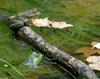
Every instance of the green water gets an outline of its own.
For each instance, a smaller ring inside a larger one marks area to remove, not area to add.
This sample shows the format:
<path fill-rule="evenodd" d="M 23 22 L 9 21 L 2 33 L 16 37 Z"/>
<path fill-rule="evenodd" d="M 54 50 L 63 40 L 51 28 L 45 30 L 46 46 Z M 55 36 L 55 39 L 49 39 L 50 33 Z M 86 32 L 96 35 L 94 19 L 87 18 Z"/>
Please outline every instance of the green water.
<path fill-rule="evenodd" d="M 49 17 L 50 20 L 55 21 L 66 21 L 66 22 L 74 25 L 74 27 L 70 28 L 63 29 L 63 30 L 51 28 L 38 28 L 33 26 L 32 29 L 39 34 L 47 41 L 51 44 L 56 46 L 61 49 L 67 52 L 68 52 L 75 57 L 84 61 L 85 58 L 83 54 L 76 54 L 74 53 L 76 49 L 83 47 L 90 46 L 90 43 L 93 41 L 100 41 L 100 1 L 98 0 L 83 0 L 85 1 L 79 0 L 0 0 L 0 13 L 3 14 L 7 14 L 12 15 L 31 9 L 37 8 L 38 12 L 39 10 L 41 14 L 39 16 L 35 16 L 42 18 Z M 64 79 L 64 76 L 58 71 L 54 68 L 52 67 L 50 63 L 46 61 L 46 63 L 43 61 L 45 61 L 43 58 L 42 62 L 40 62 L 39 68 L 35 69 L 31 70 L 33 69 L 27 67 L 23 65 L 24 60 L 27 59 L 32 52 L 32 51 L 31 47 L 26 44 L 26 45 L 24 48 L 20 47 L 20 42 L 21 44 L 22 40 L 16 40 L 12 35 L 13 33 L 6 25 L 1 22 L 0 23 L 0 58 L 4 59 L 17 68 L 21 73 L 25 74 L 25 77 L 28 79 L 41 79 L 41 77 L 45 78 L 45 79 L 49 78 L 53 79 Z M 0 76 L 1 78 L 16 79 L 20 79 L 20 75 L 19 75 L 10 67 L 4 67 L 5 63 L 1 62 L 0 63 Z M 100 72 L 96 72 L 99 77 L 100 77 Z"/>

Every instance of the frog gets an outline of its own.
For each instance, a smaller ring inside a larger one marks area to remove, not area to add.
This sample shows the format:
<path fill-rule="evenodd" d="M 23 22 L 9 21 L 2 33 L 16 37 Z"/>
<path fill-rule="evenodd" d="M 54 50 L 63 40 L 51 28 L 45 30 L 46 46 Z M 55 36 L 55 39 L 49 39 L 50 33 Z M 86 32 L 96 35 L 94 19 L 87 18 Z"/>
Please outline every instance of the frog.
<path fill-rule="evenodd" d="M 34 68 L 32 69 L 39 67 L 37 65 L 39 64 L 43 57 L 44 56 L 40 53 L 38 53 L 34 51 L 32 53 L 26 61 L 25 64 L 26 65 L 32 68 Z"/>

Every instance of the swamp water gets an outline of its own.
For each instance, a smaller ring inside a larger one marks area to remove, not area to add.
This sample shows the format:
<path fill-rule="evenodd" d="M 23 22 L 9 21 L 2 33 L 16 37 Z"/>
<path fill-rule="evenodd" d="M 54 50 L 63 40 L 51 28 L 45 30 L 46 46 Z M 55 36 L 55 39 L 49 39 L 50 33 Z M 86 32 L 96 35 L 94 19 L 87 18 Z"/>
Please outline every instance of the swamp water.
<path fill-rule="evenodd" d="M 39 34 L 46 40 L 51 44 L 56 46 L 62 50 L 68 52 L 75 57 L 85 62 L 87 62 L 85 60 L 86 56 L 84 55 L 84 51 L 83 49 L 83 53 L 73 53 L 77 50 L 83 47 L 91 47 L 91 45 L 90 45 L 92 41 L 98 41 L 100 42 L 100 1 L 98 0 L 83 0 L 85 1 L 79 0 L 35 0 L 0 0 L 0 14 L 4 14 L 13 15 L 27 10 L 36 8 L 40 13 L 40 15 L 35 17 L 39 18 L 43 18 L 47 17 L 52 21 L 64 21 L 66 22 L 74 25 L 74 27 L 70 28 L 61 29 L 47 28 L 40 28 L 33 26 L 32 28 L 35 32 Z M 31 47 L 30 46 L 26 44 L 24 45 L 22 42 L 22 40 L 16 40 L 15 37 L 12 36 L 13 33 L 4 23 L 0 22 L 0 59 L 3 59 L 10 63 L 7 63 L 0 61 L 0 78 L 9 79 L 25 79 L 23 78 L 30 79 L 66 79 L 62 73 L 61 73 L 53 67 L 52 66 L 51 62 L 46 61 L 44 57 L 42 59 L 38 65 L 37 64 L 37 68 L 30 68 L 23 64 L 24 61 L 31 55 L 33 51 Z M 100 77 L 100 73 L 99 71 L 97 72 L 96 70 L 96 74 Z M 87 56 L 89 56 L 91 54 L 87 52 Z M 100 55 L 100 54 L 96 54 L 96 55 Z M 20 74 L 20 72 L 22 73 L 24 74 Z"/>

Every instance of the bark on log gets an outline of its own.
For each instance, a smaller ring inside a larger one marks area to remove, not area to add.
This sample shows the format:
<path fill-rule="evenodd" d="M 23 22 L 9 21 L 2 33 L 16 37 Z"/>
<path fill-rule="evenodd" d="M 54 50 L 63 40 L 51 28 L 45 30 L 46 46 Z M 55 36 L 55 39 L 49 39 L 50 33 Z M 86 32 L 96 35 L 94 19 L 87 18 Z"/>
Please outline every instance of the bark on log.
<path fill-rule="evenodd" d="M 26 27 L 25 21 L 21 20 L 23 19 L 18 19 L 23 15 L 16 17 L 14 15 L 14 18 L 12 17 L 9 18 L 5 17 L 3 19 L 10 27 L 11 28 L 14 30 L 16 30 L 17 28 L 18 34 L 18 35 L 22 37 L 26 42 L 34 48 L 41 52 L 42 54 L 48 58 L 53 62 L 59 65 L 59 67 L 62 67 L 62 69 L 67 70 L 75 76 L 78 76 L 78 74 L 87 79 L 99 79 L 95 74 L 90 67 L 81 61 L 75 58 L 67 53 L 66 53 L 63 51 L 54 46 L 49 44 L 40 36 L 31 29 L 31 27 L 27 26 Z M 78 79 L 78 77 L 76 78 Z"/>

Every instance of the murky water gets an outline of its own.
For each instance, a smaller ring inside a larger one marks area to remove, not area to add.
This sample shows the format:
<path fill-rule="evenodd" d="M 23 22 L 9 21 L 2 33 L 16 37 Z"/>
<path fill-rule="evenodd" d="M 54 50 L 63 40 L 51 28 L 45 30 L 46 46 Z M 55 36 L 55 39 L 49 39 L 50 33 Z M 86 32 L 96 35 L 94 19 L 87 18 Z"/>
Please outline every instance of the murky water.
<path fill-rule="evenodd" d="M 73 28 L 63 29 L 63 30 L 51 28 L 40 28 L 33 26 L 32 25 L 33 30 L 37 32 L 39 34 L 46 40 L 51 44 L 54 45 L 63 50 L 70 53 L 72 55 L 81 60 L 86 62 L 85 60 L 86 56 L 83 54 L 73 53 L 78 49 L 84 47 L 91 47 L 90 44 L 93 41 L 100 41 L 100 1 L 98 0 L 83 0 L 85 1 L 79 0 L 36 0 L 0 0 L 0 13 L 2 14 L 6 14 L 13 15 L 27 10 L 36 8 L 40 13 L 40 15 L 34 17 L 42 18 L 46 18 L 47 17 L 52 21 L 66 21 L 66 22 L 74 25 L 74 27 Z M 12 37 L 12 31 L 10 31 L 8 27 L 1 22 L 0 23 L 0 58 L 2 58 L 6 60 L 20 71 L 25 74 L 25 78 L 28 79 L 66 79 L 63 74 L 61 74 L 58 70 L 53 67 L 52 66 L 50 62 L 45 61 L 44 63 L 45 59 L 42 59 L 42 60 L 36 69 L 32 69 L 23 65 L 23 63 L 25 60 L 25 59 L 29 57 L 33 50 L 32 51 L 31 47 L 26 44 L 22 48 L 23 42 L 21 45 L 21 41 L 23 40 L 17 40 Z M 0 62 L 0 71 L 0 75 L 2 79 L 2 77 L 6 77 L 9 79 L 13 78 L 14 79 L 18 79 L 21 77 L 13 71 L 11 67 L 5 68 L 4 65 L 5 63 Z M 96 72 L 98 76 L 100 76 L 100 72 Z M 91 54 L 89 53 L 87 52 L 87 55 Z"/>

